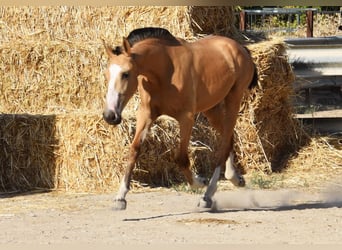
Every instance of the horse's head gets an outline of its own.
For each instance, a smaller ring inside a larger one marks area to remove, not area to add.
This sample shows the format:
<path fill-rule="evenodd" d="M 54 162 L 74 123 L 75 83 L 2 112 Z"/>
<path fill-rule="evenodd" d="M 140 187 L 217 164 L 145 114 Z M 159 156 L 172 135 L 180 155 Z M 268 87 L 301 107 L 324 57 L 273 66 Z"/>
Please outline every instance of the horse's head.
<path fill-rule="evenodd" d="M 123 46 L 121 47 L 117 47 L 113 49 L 104 44 L 106 51 L 108 55 L 108 61 L 107 68 L 105 72 L 105 77 L 108 84 L 108 88 L 106 96 L 106 103 L 105 108 L 103 113 L 103 117 L 106 122 L 112 125 L 118 125 L 121 121 L 121 114 L 128 101 L 132 97 L 136 90 L 138 85 L 136 68 L 134 63 L 133 56 L 129 42 L 124 37 Z"/>

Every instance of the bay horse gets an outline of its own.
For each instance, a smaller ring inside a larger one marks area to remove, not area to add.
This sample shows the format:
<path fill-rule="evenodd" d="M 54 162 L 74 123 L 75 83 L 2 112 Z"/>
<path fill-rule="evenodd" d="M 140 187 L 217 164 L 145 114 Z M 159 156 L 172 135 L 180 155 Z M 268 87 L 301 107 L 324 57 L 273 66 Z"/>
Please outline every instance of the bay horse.
<path fill-rule="evenodd" d="M 210 123 L 221 135 L 221 140 L 217 160 L 214 165 L 214 171 L 204 194 L 197 206 L 209 208 L 212 206 L 212 197 L 216 191 L 221 169 L 225 169 L 225 177 L 237 186 L 245 186 L 244 177 L 237 173 L 233 165 L 233 155 L 232 151 L 233 141 L 232 137 L 242 97 L 247 88 L 255 85 L 257 81 L 257 71 L 248 50 L 234 40 L 219 36 L 209 36 L 191 43 L 175 37 L 166 29 L 150 27 L 133 30 L 123 41 L 122 46 L 110 47 L 103 41 L 108 58 L 107 67 L 105 71 L 105 77 L 108 84 L 108 89 L 103 117 L 106 122 L 112 125 L 118 125 L 122 119 L 121 114 L 127 103 L 138 89 L 141 100 L 137 113 L 137 124 L 134 138 L 130 146 L 127 165 L 116 197 L 114 201 L 114 209 L 121 210 L 126 209 L 127 203 L 125 198 L 130 186 L 132 172 L 139 154 L 140 147 L 146 136 L 152 123 L 161 115 L 167 115 L 176 119 L 179 123 L 180 135 L 180 144 L 179 151 L 175 159 L 189 184 L 194 187 L 203 187 L 206 183 L 205 179 L 197 176 L 190 169 L 190 163 L 188 153 L 188 147 L 196 113 L 202 112 Z"/>

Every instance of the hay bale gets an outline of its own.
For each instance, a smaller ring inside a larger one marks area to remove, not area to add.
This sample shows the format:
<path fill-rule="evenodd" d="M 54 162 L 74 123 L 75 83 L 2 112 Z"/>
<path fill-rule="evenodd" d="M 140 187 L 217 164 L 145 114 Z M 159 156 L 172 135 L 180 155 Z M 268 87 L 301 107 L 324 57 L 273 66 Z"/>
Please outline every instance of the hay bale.
<path fill-rule="evenodd" d="M 169 29 L 172 33 L 177 34 L 183 37 L 189 37 L 193 36 L 189 23 L 188 6 L 112 6 L 102 7 L 80 6 L 0 6 L 1 20 L 1 24 L 0 40 L 9 42 L 20 39 L 27 40 L 33 39 L 42 41 L 55 40 L 63 40 L 71 42 L 80 41 L 94 41 L 104 37 L 114 42 L 118 42 L 132 30 L 139 27 L 152 26 L 160 26 Z"/>
<path fill-rule="evenodd" d="M 124 122 L 115 128 L 103 122 L 101 115 L 102 108 L 96 111 L 87 108 L 66 113 L 60 112 L 50 116 L 0 115 L 1 121 L 0 132 L 1 152 L 0 157 L 2 178 L 1 189 L 6 191 L 36 188 L 53 188 L 71 191 L 92 192 L 111 191 L 117 188 L 126 163 L 126 155 L 135 130 L 135 113 L 139 104 L 139 96 L 135 94 L 123 114 Z M 307 140 L 304 130 L 293 117 L 291 102 L 293 74 L 284 54 L 284 45 L 279 42 L 267 42 L 249 47 L 258 68 L 259 76 L 259 87 L 249 92 L 243 102 L 235 131 L 235 149 L 237 156 L 236 161 L 243 171 L 257 170 L 269 173 L 291 165 L 291 158 Z M 172 119 L 162 116 L 153 126 L 142 148 L 141 154 L 133 174 L 133 180 L 152 185 L 170 185 L 184 180 L 173 160 L 179 140 L 178 124 Z M 202 116 L 198 116 L 191 139 L 189 151 L 194 171 L 204 176 L 209 176 L 218 139 L 215 131 L 208 126 L 207 122 Z M 26 146 L 15 155 L 14 149 L 20 149 L 22 144 Z M 25 127 L 21 125 L 24 118 Z"/>
<path fill-rule="evenodd" d="M 232 7 L 150 7 L 77 7 L 59 6 L 55 7 L 0 7 L 1 21 L 0 68 L 3 73 L 0 77 L 0 113 L 28 113 L 34 115 L 0 115 L 0 189 L 6 191 L 38 188 L 54 188 L 72 191 L 112 191 L 118 184 L 126 162 L 126 155 L 135 130 L 135 114 L 139 101 L 139 96 L 134 97 L 123 115 L 126 120 L 115 129 L 102 121 L 101 114 L 106 87 L 102 71 L 107 60 L 100 37 L 117 44 L 133 29 L 146 26 L 160 26 L 168 29 L 177 36 L 190 40 L 199 34 L 213 33 L 235 36 Z M 235 131 L 235 141 L 236 161 L 242 171 L 251 170 L 270 172 L 289 166 L 289 160 L 307 141 L 304 131 L 293 117 L 291 102 L 293 74 L 286 58 L 284 44 L 274 41 L 249 46 L 259 71 L 259 87 L 248 93 L 243 103 Z M 144 144 L 133 178 L 138 181 L 154 185 L 165 185 L 184 180 L 173 160 L 179 139 L 178 126 L 174 120 L 162 117 L 153 126 Z M 191 139 L 189 151 L 194 170 L 203 176 L 209 176 L 216 146 L 217 136 L 202 116 L 198 116 Z"/>
<path fill-rule="evenodd" d="M 101 191 L 110 191 L 116 189 L 120 181 L 125 169 L 129 147 L 134 135 L 136 120 L 133 112 L 126 112 L 125 118 L 121 124 L 116 127 L 111 126 L 105 123 L 99 114 L 77 114 L 79 113 L 59 115 L 56 118 L 56 138 L 59 138 L 58 148 L 56 146 L 56 166 L 58 169 L 58 183 L 56 183 L 56 188 L 68 190 L 78 190 L 94 192 Z M 133 173 L 133 180 L 150 185 L 159 185 L 166 186 L 183 181 L 185 180 L 174 161 L 174 156 L 179 140 L 179 127 L 175 120 L 163 116 L 156 121 L 151 128 L 151 130 L 143 144 L 140 155 Z M 197 153 L 203 151 L 208 151 L 208 148 L 193 143 L 189 153 L 194 154 L 196 150 L 197 159 L 199 163 L 194 170 L 209 168 L 211 159 L 207 154 L 203 154 L 206 158 L 202 159 Z M 207 128 L 200 132 L 208 135 Z"/>
<path fill-rule="evenodd" d="M 123 36 L 127 36 L 130 31 L 134 29 L 149 26 L 159 26 L 167 29 L 174 35 L 187 39 L 193 39 L 199 34 L 211 34 L 213 33 L 232 36 L 236 35 L 234 11 L 232 6 L 201 7 L 175 6 L 112 6 L 102 7 L 80 6 L 0 6 L 0 14 L 2 22 L 0 24 L 1 29 L 0 36 L 1 41 L 8 42 L 19 40 L 52 41 L 60 40 L 70 42 L 84 42 L 95 41 L 104 38 L 115 43 L 121 42 Z"/>
<path fill-rule="evenodd" d="M 102 46 L 99 42 L 95 43 L 91 42 L 87 43 L 69 43 L 61 41 L 51 41 L 19 40 L 1 44 L 0 53 L 0 67 L 3 73 L 0 77 L 1 81 L 0 86 L 0 112 L 11 113 L 23 113 L 44 114 L 65 112 L 69 112 L 78 109 L 101 109 L 103 104 L 103 98 L 106 88 L 101 70 L 103 68 L 106 61 Z"/>
<path fill-rule="evenodd" d="M 258 87 L 247 94 L 242 104 L 242 108 L 235 130 L 235 139 L 236 143 L 235 149 L 238 155 L 238 164 L 245 169 L 257 169 L 267 173 L 274 171 L 278 171 L 286 167 L 291 156 L 298 148 L 306 143 L 307 137 L 303 129 L 294 117 L 293 107 L 291 101 L 294 93 L 292 84 L 294 80 L 294 75 L 287 59 L 284 42 L 274 40 L 248 46 L 251 51 L 253 59 L 257 67 L 259 76 Z"/>
<path fill-rule="evenodd" d="M 0 192 L 17 191 L 24 191 L 38 188 L 43 189 L 54 189 L 83 192 L 96 192 L 111 191 L 117 188 L 125 168 L 126 158 L 130 143 L 134 135 L 136 122 L 132 108 L 125 116 L 123 123 L 116 127 L 110 126 L 103 121 L 101 114 L 82 112 L 44 116 L 38 115 L 0 115 Z M 134 180 L 151 185 L 160 185 L 167 186 L 175 182 L 183 181 L 183 177 L 174 161 L 174 155 L 179 139 L 179 128 L 174 119 L 162 117 L 151 127 L 151 132 L 146 138 L 136 167 L 133 173 Z M 206 160 L 197 155 L 198 168 L 208 168 L 210 163 L 210 157 L 205 153 Z M 191 149 L 191 153 L 205 151 L 209 149 L 194 140 Z M 207 128 L 201 128 L 200 132 L 208 135 Z"/>
<path fill-rule="evenodd" d="M 54 128 L 55 119 L 54 115 L 15 115 L 0 115 L 0 191 L 22 191 L 31 189 L 35 187 L 45 188 L 49 189 L 55 186 L 56 179 L 55 156 L 54 151 L 58 141 L 55 136 L 55 126 Z"/>
<path fill-rule="evenodd" d="M 237 39 L 241 38 L 239 33 L 235 25 L 236 21 L 234 12 L 234 8 L 231 6 L 189 6 L 189 12 L 191 23 L 192 31 L 199 36 L 211 34 L 220 35 L 231 37 Z"/>
<path fill-rule="evenodd" d="M 222 9 L 227 20 L 225 33 L 233 34 L 234 29 L 228 21 L 233 18 L 232 7 L 206 7 L 168 6 L 164 7 L 142 6 L 129 7 L 125 6 L 101 7 L 70 6 L 36 7 L 16 7 L 0 6 L 1 17 L 0 43 L 0 68 L 3 73 L 0 77 L 0 112 L 9 113 L 27 113 L 40 114 L 68 112 L 87 109 L 94 110 L 102 109 L 104 96 L 106 87 L 102 71 L 107 59 L 103 49 L 101 37 L 114 44 L 121 44 L 123 36 L 127 36 L 130 31 L 138 27 L 151 26 L 159 26 L 169 29 L 174 35 L 191 40 L 196 36 L 196 31 L 191 27 L 192 20 L 203 18 L 204 13 L 207 18 L 218 15 L 221 20 Z"/>

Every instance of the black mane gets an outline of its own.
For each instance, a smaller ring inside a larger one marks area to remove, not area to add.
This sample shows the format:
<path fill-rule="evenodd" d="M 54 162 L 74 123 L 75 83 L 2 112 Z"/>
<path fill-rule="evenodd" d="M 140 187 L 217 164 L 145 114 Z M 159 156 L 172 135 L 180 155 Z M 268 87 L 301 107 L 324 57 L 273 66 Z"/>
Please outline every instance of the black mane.
<path fill-rule="evenodd" d="M 174 41 L 177 39 L 167 30 L 162 28 L 148 27 L 146 28 L 141 28 L 133 30 L 128 36 L 127 39 L 130 45 L 132 46 L 136 43 L 149 38 L 159 38 Z"/>

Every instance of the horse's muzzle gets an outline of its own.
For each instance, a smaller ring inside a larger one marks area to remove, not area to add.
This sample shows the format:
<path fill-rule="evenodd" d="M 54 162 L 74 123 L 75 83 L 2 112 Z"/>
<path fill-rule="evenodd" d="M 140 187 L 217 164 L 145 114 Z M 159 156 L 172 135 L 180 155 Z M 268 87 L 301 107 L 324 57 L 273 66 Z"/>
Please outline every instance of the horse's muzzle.
<path fill-rule="evenodd" d="M 103 113 L 103 118 L 108 124 L 112 125 L 116 125 L 120 124 L 122 120 L 121 115 L 122 114 L 118 114 L 110 110 L 105 110 Z"/>

